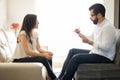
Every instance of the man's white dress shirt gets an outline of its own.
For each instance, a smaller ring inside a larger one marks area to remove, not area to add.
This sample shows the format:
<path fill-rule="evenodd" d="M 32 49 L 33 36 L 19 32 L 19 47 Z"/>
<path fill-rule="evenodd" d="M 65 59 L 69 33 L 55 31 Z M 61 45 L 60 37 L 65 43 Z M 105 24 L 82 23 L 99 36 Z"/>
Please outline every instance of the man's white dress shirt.
<path fill-rule="evenodd" d="M 91 37 L 89 38 L 94 41 L 94 44 L 92 50 L 91 49 L 90 54 L 94 54 L 93 53 L 101 55 L 106 57 L 110 59 L 111 60 L 113 60 L 115 55 L 116 40 L 116 38 L 115 27 L 109 23 L 110 22 L 106 19 L 104 19 L 104 21 L 100 24 L 96 25 L 95 29 Z"/>

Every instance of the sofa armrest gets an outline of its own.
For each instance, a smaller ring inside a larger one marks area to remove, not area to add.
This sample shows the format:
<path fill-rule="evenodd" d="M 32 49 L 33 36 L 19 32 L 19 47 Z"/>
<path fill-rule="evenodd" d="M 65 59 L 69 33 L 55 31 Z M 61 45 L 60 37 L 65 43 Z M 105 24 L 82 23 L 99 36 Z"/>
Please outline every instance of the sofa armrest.
<path fill-rule="evenodd" d="M 0 80 L 46 80 L 47 73 L 46 68 L 42 65 L 44 64 L 38 63 L 0 63 Z"/>

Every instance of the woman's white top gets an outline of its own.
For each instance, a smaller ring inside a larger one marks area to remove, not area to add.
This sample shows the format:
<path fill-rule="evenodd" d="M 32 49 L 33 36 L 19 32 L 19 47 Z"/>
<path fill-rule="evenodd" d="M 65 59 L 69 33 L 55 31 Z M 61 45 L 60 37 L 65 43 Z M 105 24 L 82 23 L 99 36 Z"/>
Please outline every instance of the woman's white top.
<path fill-rule="evenodd" d="M 20 41 L 19 41 L 16 46 L 15 53 L 14 51 L 13 59 L 17 59 L 25 57 L 30 57 L 30 56 L 26 54 L 23 48 L 23 46 Z M 39 36 L 37 32 L 34 32 L 33 37 L 31 39 L 32 43 L 31 45 L 30 40 L 27 36 L 27 40 L 28 48 L 33 51 L 36 51 L 36 41 Z M 26 35 L 26 32 L 25 31 L 21 31 L 19 34 L 19 36 L 23 34 Z"/>

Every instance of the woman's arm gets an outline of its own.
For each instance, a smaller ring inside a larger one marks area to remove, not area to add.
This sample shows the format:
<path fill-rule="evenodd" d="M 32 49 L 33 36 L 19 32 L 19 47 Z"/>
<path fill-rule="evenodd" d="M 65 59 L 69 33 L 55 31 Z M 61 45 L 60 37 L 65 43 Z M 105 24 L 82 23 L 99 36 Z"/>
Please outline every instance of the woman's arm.
<path fill-rule="evenodd" d="M 39 52 L 41 54 L 48 59 L 52 59 L 53 53 L 49 51 L 42 49 L 39 42 L 39 39 L 37 37 L 36 44 L 37 42 L 36 48 Z"/>
<path fill-rule="evenodd" d="M 34 56 L 44 56 L 41 54 L 38 53 L 40 52 L 36 52 L 29 49 L 28 46 L 26 35 L 22 34 L 19 36 L 19 38 L 21 43 L 24 50 L 27 55 Z"/>

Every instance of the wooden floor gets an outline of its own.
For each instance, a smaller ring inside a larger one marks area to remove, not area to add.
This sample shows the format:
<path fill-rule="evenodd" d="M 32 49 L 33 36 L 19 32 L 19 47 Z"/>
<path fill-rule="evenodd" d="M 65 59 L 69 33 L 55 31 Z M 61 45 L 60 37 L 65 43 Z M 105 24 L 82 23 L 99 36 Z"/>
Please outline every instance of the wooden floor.
<path fill-rule="evenodd" d="M 53 58 L 53 68 L 61 68 L 62 67 L 65 60 L 65 56 L 57 56 Z"/>
<path fill-rule="evenodd" d="M 54 57 L 53 60 L 53 70 L 56 76 L 58 77 L 61 71 L 65 58 L 64 56 L 56 56 L 58 57 Z"/>

